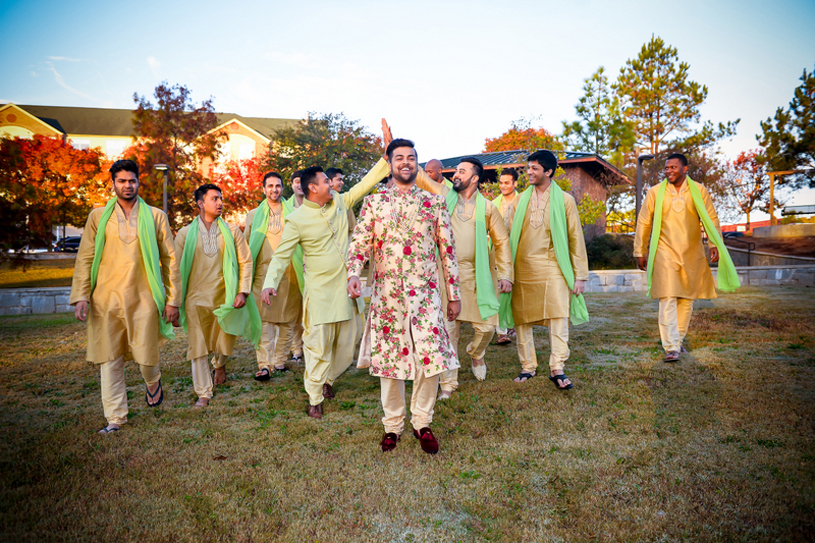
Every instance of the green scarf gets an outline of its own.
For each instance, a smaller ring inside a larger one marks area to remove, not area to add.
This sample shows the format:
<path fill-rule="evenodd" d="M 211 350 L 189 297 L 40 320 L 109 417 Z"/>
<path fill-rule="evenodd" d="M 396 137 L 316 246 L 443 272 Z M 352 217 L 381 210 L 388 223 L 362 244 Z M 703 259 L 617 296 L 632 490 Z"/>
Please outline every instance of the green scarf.
<path fill-rule="evenodd" d="M 562 189 L 558 186 L 556 182 L 552 181 L 550 187 L 550 198 L 549 209 L 550 229 L 557 262 L 569 289 L 573 291 L 575 281 L 573 269 L 571 264 L 565 206 Z M 519 197 L 510 237 L 513 266 L 515 261 L 518 246 L 528 205 L 535 190 L 535 186 L 529 186 Z M 583 295 L 571 294 L 570 307 L 570 320 L 573 325 L 578 325 L 589 321 L 589 316 Z M 502 327 L 511 328 L 515 326 L 511 306 L 512 293 L 501 293 L 500 308 L 499 312 Z"/>
<path fill-rule="evenodd" d="M 252 224 L 249 231 L 248 241 L 253 261 L 253 278 L 256 267 L 257 259 L 267 231 L 270 212 L 268 201 L 264 199 L 253 218 Z M 302 295 L 304 291 L 303 268 L 303 252 L 302 247 L 298 245 L 295 250 L 292 260 L 299 287 Z M 293 196 L 291 199 L 282 201 L 283 210 L 282 214 L 284 218 L 293 210 Z"/>
<path fill-rule="evenodd" d="M 224 304 L 214 311 L 222 330 L 227 333 L 245 338 L 257 348 L 261 333 L 261 319 L 254 297 L 251 293 L 246 297 L 246 305 L 242 308 L 233 308 L 233 303 L 238 293 L 239 271 L 234 238 L 226 223 L 219 216 L 217 223 L 222 235 L 224 243 L 223 262 L 223 275 L 226 294 Z M 186 312 L 186 298 L 192 264 L 194 259 L 201 222 L 199 216 L 190 224 L 180 262 L 180 267 L 182 286 L 182 305 L 180 309 L 180 322 L 186 332 L 188 330 Z"/>
<path fill-rule="evenodd" d="M 731 292 L 740 287 L 740 282 L 732 260 L 720 234 L 713 223 L 706 209 L 698 185 L 689 177 L 685 177 L 697 212 L 700 218 L 709 239 L 713 241 L 719 252 L 719 264 L 717 274 L 717 280 L 718 288 L 726 292 Z M 648 295 L 650 296 L 654 263 L 661 230 L 663 203 L 668 181 L 664 180 L 660 185 L 657 192 L 652 230 L 651 234 L 647 269 Z"/>
<path fill-rule="evenodd" d="M 170 323 L 163 320 L 161 315 L 165 308 L 165 293 L 161 275 L 160 262 L 160 257 L 157 240 L 155 222 L 148 206 L 141 197 L 138 197 L 138 234 L 139 244 L 146 273 L 152 296 L 157 306 L 160 317 L 159 324 L 161 334 L 168 339 L 173 339 L 175 336 Z M 98 276 L 98 271 L 105 243 L 105 229 L 108 222 L 115 210 L 117 199 L 113 198 L 107 202 L 99 223 L 95 240 L 94 258 L 91 269 L 91 293 L 95 288 Z"/>
<path fill-rule="evenodd" d="M 476 192 L 475 229 L 476 233 L 475 248 L 476 296 L 480 314 L 482 320 L 487 320 L 498 312 L 499 304 L 492 278 L 489 261 L 489 248 L 487 240 L 486 213 L 486 200 L 480 192 Z M 452 216 L 458 200 L 458 193 L 451 189 L 445 197 L 448 213 Z"/>

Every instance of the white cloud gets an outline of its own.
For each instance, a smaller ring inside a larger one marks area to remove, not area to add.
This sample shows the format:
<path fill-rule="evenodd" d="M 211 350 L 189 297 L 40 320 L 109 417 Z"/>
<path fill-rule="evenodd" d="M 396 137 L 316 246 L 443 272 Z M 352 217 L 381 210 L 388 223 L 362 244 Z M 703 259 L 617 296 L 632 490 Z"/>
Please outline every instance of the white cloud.
<path fill-rule="evenodd" d="M 162 64 L 154 57 L 150 55 L 147 59 L 147 62 L 152 72 L 155 77 L 159 77 L 158 74 L 158 70 Z"/>
<path fill-rule="evenodd" d="M 68 86 L 61 74 L 56 70 L 51 62 L 46 62 L 48 70 L 50 70 L 54 75 L 56 83 L 66 90 L 79 96 L 98 103 L 101 101 L 94 97 Z"/>

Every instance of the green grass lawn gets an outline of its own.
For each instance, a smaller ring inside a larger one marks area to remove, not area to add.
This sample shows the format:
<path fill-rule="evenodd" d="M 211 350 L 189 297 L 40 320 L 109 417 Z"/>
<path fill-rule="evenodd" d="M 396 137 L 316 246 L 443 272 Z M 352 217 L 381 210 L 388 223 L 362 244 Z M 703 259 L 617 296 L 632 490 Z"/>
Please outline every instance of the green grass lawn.
<path fill-rule="evenodd" d="M 160 408 L 147 409 L 138 369 L 127 365 L 130 421 L 120 432 L 103 437 L 94 433 L 103 426 L 98 369 L 84 361 L 85 327 L 67 315 L 0 317 L 3 379 L 0 383 L 0 535 L 3 541 L 508 541 L 811 541 L 815 528 L 815 316 L 811 288 L 748 288 L 698 306 L 688 339 L 692 352 L 675 365 L 663 364 L 658 340 L 656 304 L 640 293 L 587 295 L 592 322 L 571 330 L 572 355 L 566 369 L 576 389 L 562 394 L 543 375 L 521 385 L 511 382 L 519 369 L 514 347 L 489 347 L 487 381 L 476 382 L 464 360 L 459 392 L 436 408 L 433 427 L 442 447 L 437 456 L 423 454 L 408 426 L 395 452 L 382 453 L 377 445 L 382 435 L 378 380 L 352 367 L 336 384 L 337 399 L 327 402 L 322 422 L 307 418 L 301 366 L 264 384 L 250 378 L 256 368 L 251 347 L 241 339 L 228 366 L 228 379 L 206 411 L 196 411 L 183 335 L 163 348 L 162 373 L 166 399 Z M 546 329 L 535 329 L 539 360 L 549 357 Z M 468 326 L 462 332 L 462 350 L 472 336 Z"/>
<path fill-rule="evenodd" d="M 71 286 L 75 259 L 33 260 L 24 268 L 20 266 L 13 266 L 8 262 L 0 262 L 0 288 L 47 287 L 58 287 Z"/>

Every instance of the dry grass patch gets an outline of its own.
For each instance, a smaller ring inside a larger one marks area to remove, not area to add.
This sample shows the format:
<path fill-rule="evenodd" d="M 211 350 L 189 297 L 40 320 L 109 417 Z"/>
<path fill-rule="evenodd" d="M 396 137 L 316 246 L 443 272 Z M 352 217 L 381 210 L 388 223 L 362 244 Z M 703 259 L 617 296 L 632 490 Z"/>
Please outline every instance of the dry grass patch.
<path fill-rule="evenodd" d="M 42 259 L 30 261 L 25 267 L 15 266 L 8 262 L 0 262 L 0 288 L 52 287 L 58 287 L 71 286 L 75 261 L 74 257 L 67 259 L 56 259 L 50 260 Z"/>
<path fill-rule="evenodd" d="M 247 541 L 634 541 L 809 540 L 815 528 L 815 347 L 815 314 L 809 288 L 749 289 L 698 304 L 689 339 L 694 351 L 675 365 L 661 363 L 656 305 L 641 294 L 590 294 L 591 323 L 572 330 L 572 355 L 566 370 L 577 386 L 568 393 L 557 392 L 543 374 L 522 385 L 510 381 L 520 370 L 514 347 L 491 346 L 487 354 L 488 378 L 479 384 L 467 369 L 460 371 L 461 389 L 437 407 L 433 426 L 443 448 L 436 457 L 422 453 L 408 426 L 396 450 L 383 455 L 377 447 L 382 434 L 378 381 L 353 368 L 336 383 L 337 399 L 327 403 L 323 421 L 307 419 L 301 366 L 264 384 L 251 379 L 256 367 L 250 346 L 241 341 L 228 365 L 228 384 L 219 388 L 210 409 L 196 412 L 183 335 L 164 349 L 162 369 L 166 398 L 161 408 L 147 409 L 137 368 L 127 365 L 131 418 L 121 432 L 104 437 L 93 432 L 102 426 L 98 369 L 84 362 L 85 329 L 66 315 L 1 318 L 0 449 L 0 532 L 4 540 Z M 538 328 L 536 338 L 540 361 L 548 357 L 548 333 Z M 465 346 L 472 334 L 465 326 L 461 342 Z"/>

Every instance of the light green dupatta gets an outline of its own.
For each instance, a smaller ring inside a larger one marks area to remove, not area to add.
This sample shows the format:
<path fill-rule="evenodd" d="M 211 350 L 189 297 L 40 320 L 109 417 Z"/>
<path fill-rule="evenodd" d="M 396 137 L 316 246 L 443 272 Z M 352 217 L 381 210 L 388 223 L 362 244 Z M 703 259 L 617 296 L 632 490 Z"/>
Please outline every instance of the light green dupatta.
<path fill-rule="evenodd" d="M 250 228 L 248 241 L 253 261 L 253 278 L 257 263 L 257 259 L 267 231 L 270 212 L 268 201 L 264 199 L 253 218 L 252 224 Z M 298 285 L 302 295 L 304 291 L 303 264 L 303 252 L 302 247 L 298 245 L 295 250 L 292 260 L 292 264 L 298 281 Z M 285 218 L 293 209 L 292 199 L 282 201 L 283 211 L 282 215 Z"/>
<path fill-rule="evenodd" d="M 720 290 L 730 293 L 740 287 L 740 283 L 737 272 L 720 233 L 713 223 L 707 211 L 700 191 L 696 183 L 689 177 L 685 177 L 698 215 L 702 223 L 709 240 L 713 241 L 719 252 L 719 264 L 717 272 L 717 285 Z M 650 295 L 655 257 L 660 236 L 664 198 L 668 182 L 664 179 L 657 190 L 647 266 L 648 296 Z"/>
<path fill-rule="evenodd" d="M 568 235 L 568 227 L 562 189 L 558 186 L 556 182 L 552 181 L 550 187 L 550 202 L 549 209 L 550 229 L 558 265 L 570 291 L 574 289 L 575 280 L 570 255 Z M 536 187 L 530 186 L 520 195 L 510 235 L 510 241 L 513 265 L 515 261 L 518 246 L 528 205 Z M 589 316 L 583 295 L 571 294 L 570 307 L 570 320 L 572 324 L 578 325 L 589 321 Z M 512 293 L 501 293 L 499 314 L 500 318 L 500 325 L 505 328 L 511 328 L 515 326 L 511 305 Z"/>
<path fill-rule="evenodd" d="M 224 304 L 214 311 L 222 330 L 227 333 L 245 338 L 257 348 L 261 333 L 261 319 L 254 297 L 250 292 L 246 299 L 246 305 L 241 308 L 234 308 L 232 304 L 238 293 L 239 269 L 234 238 L 226 223 L 219 216 L 217 223 L 224 241 L 223 264 L 223 275 L 226 294 Z M 189 276 L 194 258 L 201 223 L 200 218 L 196 217 L 189 227 L 180 263 L 182 287 L 182 305 L 180 309 L 180 322 L 186 332 L 188 330 L 186 312 L 186 298 L 189 282 Z"/>
<path fill-rule="evenodd" d="M 155 226 L 155 222 L 148 206 L 141 197 L 138 197 L 138 237 L 141 254 L 152 296 L 158 308 L 160 333 L 167 339 L 175 338 L 171 323 L 164 321 L 161 316 L 165 308 L 165 293 L 161 275 L 161 266 Z M 97 234 L 95 239 L 94 256 L 91 268 L 91 294 L 95 288 L 97 281 L 99 267 L 105 243 L 105 229 L 108 222 L 115 210 L 117 199 L 113 198 L 107 202 L 97 228 Z"/>
<path fill-rule="evenodd" d="M 480 314 L 482 320 L 487 320 L 498 312 L 499 304 L 492 278 L 489 261 L 489 250 L 486 222 L 486 200 L 480 192 L 476 192 L 475 229 L 476 236 L 475 247 L 476 296 Z M 451 189 L 445 197 L 448 213 L 452 216 L 458 200 L 458 193 Z"/>

